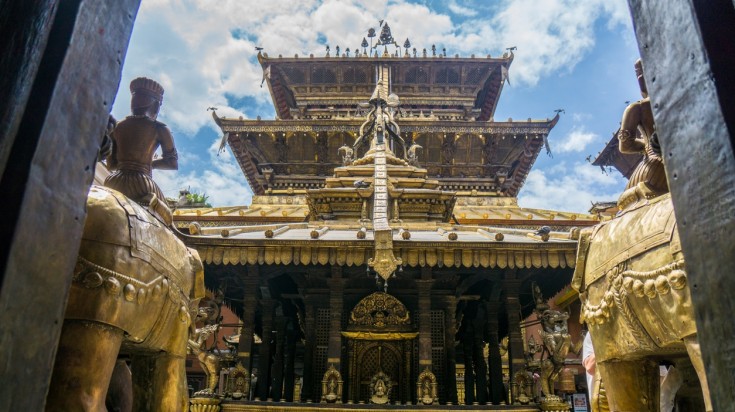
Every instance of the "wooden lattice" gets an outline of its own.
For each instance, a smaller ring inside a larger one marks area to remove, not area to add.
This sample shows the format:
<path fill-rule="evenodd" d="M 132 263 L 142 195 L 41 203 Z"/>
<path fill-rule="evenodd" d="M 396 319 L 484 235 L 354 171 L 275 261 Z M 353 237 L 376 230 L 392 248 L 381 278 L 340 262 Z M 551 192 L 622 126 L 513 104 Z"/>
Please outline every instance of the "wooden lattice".
<path fill-rule="evenodd" d="M 468 71 L 465 80 L 465 84 L 472 84 L 474 85 L 479 84 L 482 79 L 487 75 L 488 69 L 484 67 L 482 68 L 473 68 Z"/>
<path fill-rule="evenodd" d="M 450 68 L 444 68 L 436 71 L 435 82 L 438 84 L 460 84 L 460 77 L 459 73 L 456 69 Z"/>
<path fill-rule="evenodd" d="M 411 84 L 428 83 L 428 69 L 421 67 L 410 68 L 406 73 L 405 78 L 405 83 Z"/>
<path fill-rule="evenodd" d="M 305 83 L 305 73 L 303 69 L 292 67 L 285 67 L 282 69 L 288 80 L 293 84 L 301 84 Z"/>
<path fill-rule="evenodd" d="M 400 363 L 401 359 L 393 350 L 400 352 L 400 348 L 392 345 L 384 343 L 379 351 L 379 345 L 374 345 L 365 350 L 361 357 L 359 364 L 360 371 L 359 376 L 360 389 L 359 387 L 360 400 L 369 400 L 371 393 L 370 385 L 372 377 L 381 370 L 392 379 L 393 385 L 398 386 L 398 379 L 400 375 Z M 390 401 L 392 403 L 398 400 L 400 395 L 400 388 L 394 387 L 390 394 Z M 380 351 L 380 365 L 378 359 L 379 353 Z"/>
<path fill-rule="evenodd" d="M 316 399 L 321 399 L 321 380 L 324 372 L 327 368 L 327 358 L 330 318 L 330 309 L 326 308 L 318 308 L 316 311 L 316 345 L 314 354 L 313 375 L 313 393 Z"/>
<path fill-rule="evenodd" d="M 444 312 L 441 310 L 431 310 L 431 326 L 432 348 L 431 354 L 432 356 L 432 370 L 437 378 L 439 398 L 441 403 L 446 402 L 446 392 L 444 388 L 446 367 L 445 349 L 444 344 L 445 340 L 444 321 Z"/>
<path fill-rule="evenodd" d="M 319 67 L 312 70 L 311 77 L 311 84 L 331 84 L 336 83 L 336 76 L 334 71 L 330 69 L 326 68 Z"/>

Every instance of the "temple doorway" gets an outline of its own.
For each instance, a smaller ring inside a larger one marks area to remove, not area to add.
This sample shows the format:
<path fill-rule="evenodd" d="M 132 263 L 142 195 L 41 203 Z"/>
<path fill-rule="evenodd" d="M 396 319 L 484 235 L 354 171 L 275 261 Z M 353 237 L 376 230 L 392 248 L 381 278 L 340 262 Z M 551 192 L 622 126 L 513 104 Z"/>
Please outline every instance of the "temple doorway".
<path fill-rule="evenodd" d="M 359 402 L 380 404 L 411 401 L 413 355 L 417 333 L 413 331 L 408 310 L 398 299 L 386 293 L 376 292 L 361 300 L 350 314 L 348 330 L 342 333 L 347 339 L 349 355 L 348 399 Z"/>

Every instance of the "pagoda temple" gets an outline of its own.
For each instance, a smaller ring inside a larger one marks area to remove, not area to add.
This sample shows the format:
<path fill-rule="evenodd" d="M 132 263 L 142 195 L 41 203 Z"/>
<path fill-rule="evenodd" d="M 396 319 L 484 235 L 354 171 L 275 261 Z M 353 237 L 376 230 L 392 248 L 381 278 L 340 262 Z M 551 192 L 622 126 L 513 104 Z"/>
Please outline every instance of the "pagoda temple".
<path fill-rule="evenodd" d="M 315 57 L 257 55 L 277 113 L 274 120 L 214 117 L 254 193 L 251 205 L 174 211 L 175 225 L 188 234 L 185 242 L 198 250 L 204 262 L 207 288 L 222 291 L 224 301 L 241 319 L 240 335 L 228 337 L 233 353 L 233 366 L 224 379 L 223 410 L 306 410 L 308 403 L 405 405 L 507 405 L 508 410 L 538 410 L 525 404 L 513 377 L 527 365 L 521 322 L 534 310 L 533 282 L 549 298 L 569 284 L 576 260 L 576 227 L 597 224 L 596 216 L 518 207 L 517 194 L 558 119 L 494 120 L 494 113 L 513 58 L 512 51 L 500 57 L 452 57 L 443 52 L 411 49 L 408 39 L 400 49 L 385 23 L 376 44 Z"/>

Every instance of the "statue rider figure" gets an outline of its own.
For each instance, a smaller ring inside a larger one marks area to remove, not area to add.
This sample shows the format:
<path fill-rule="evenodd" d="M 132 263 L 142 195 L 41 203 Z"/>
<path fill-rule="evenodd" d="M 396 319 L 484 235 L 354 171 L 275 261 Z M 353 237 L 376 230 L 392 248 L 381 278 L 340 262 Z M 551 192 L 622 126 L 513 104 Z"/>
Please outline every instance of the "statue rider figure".
<path fill-rule="evenodd" d="M 644 76 L 642 63 L 639 58 L 634 65 L 641 92 L 642 99 L 629 105 L 623 115 L 618 136 L 620 153 L 641 153 L 644 157 L 632 173 L 625 190 L 635 187 L 643 182 L 653 195 L 661 195 L 669 192 L 659 143 L 650 102 Z"/>
<path fill-rule="evenodd" d="M 163 87 L 155 81 L 144 77 L 138 77 L 130 83 L 132 114 L 118 123 L 112 132 L 112 152 L 108 158 L 107 165 L 113 171 L 105 181 L 105 186 L 119 191 L 134 201 L 149 206 L 162 217 L 167 224 L 171 224 L 171 212 L 165 202 L 165 196 L 152 178 L 152 169 L 173 170 L 178 169 L 177 152 L 171 132 L 165 124 L 156 120 L 161 106 L 164 92 Z M 160 146 L 162 150 L 162 157 L 154 159 L 154 154 Z"/>

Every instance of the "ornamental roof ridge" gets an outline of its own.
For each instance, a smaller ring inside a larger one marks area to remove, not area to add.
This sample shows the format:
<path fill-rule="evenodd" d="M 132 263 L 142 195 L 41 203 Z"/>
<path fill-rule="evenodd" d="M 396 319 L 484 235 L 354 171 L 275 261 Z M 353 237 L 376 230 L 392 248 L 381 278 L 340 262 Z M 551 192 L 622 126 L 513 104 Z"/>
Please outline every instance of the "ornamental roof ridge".
<path fill-rule="evenodd" d="M 419 58 L 440 60 L 448 58 L 446 47 L 437 48 L 437 44 L 432 44 L 430 48 L 424 47 L 420 52 L 407 37 L 401 45 L 397 39 L 393 37 L 391 29 L 386 20 L 379 20 L 380 35 L 378 35 L 375 28 L 370 27 L 359 46 L 352 49 L 348 47 L 343 49 L 338 45 L 332 49 L 329 44 L 324 44 L 325 49 L 324 59 L 335 58 L 350 58 L 366 59 L 385 58 L 390 59 Z M 500 58 L 494 58 L 506 62 L 509 66 L 514 57 L 513 51 L 518 48 L 509 46 Z M 263 48 L 258 47 L 258 59 L 262 66 L 269 60 L 268 54 L 263 52 Z M 452 58 L 459 59 L 459 54 L 455 54 Z M 293 59 L 298 59 L 299 55 L 295 53 Z M 493 59 L 489 53 L 486 59 Z M 469 58 L 474 59 L 476 55 L 472 54 Z M 313 53 L 308 56 L 314 60 Z M 283 59 L 283 56 L 279 54 L 278 59 Z M 380 54 L 381 45 L 383 49 Z M 373 40 L 377 37 L 377 42 Z M 334 56 L 331 55 L 334 50 Z"/>

